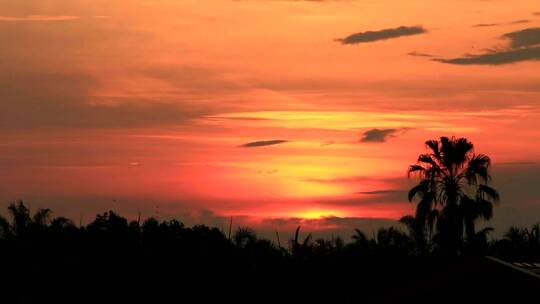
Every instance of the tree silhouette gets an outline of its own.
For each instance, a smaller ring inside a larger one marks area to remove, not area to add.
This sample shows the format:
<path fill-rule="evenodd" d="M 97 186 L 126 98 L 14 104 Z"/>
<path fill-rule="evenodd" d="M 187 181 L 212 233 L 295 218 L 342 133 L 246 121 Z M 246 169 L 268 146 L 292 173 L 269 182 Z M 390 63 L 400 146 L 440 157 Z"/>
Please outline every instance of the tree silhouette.
<path fill-rule="evenodd" d="M 421 253 L 425 253 L 427 249 L 427 243 L 425 229 L 425 220 L 421 218 L 410 215 L 406 215 L 399 220 L 400 223 L 404 224 L 407 228 L 411 237 L 415 241 L 415 246 Z"/>
<path fill-rule="evenodd" d="M 234 244 L 239 247 L 245 247 L 250 244 L 254 243 L 257 239 L 255 232 L 251 228 L 245 227 L 239 227 L 235 232 L 232 239 L 233 239 Z"/>
<path fill-rule="evenodd" d="M 50 222 L 50 217 L 52 213 L 50 209 L 38 209 L 32 217 L 30 210 L 26 207 L 22 201 L 18 201 L 17 203 L 13 203 L 8 206 L 8 213 L 12 223 L 5 218 L 0 216 L 0 233 L 5 237 L 13 235 L 18 236 L 22 236 L 30 234 L 37 231 L 44 230 Z"/>
<path fill-rule="evenodd" d="M 354 243 L 360 244 L 366 246 L 367 246 L 368 242 L 368 238 L 366 234 L 362 231 L 359 229 L 354 229 L 355 233 L 352 237 Z"/>
<path fill-rule="evenodd" d="M 409 191 L 408 197 L 410 201 L 418 199 L 415 217 L 417 221 L 415 231 L 432 234 L 432 228 L 436 226 L 437 234 L 434 239 L 443 251 L 452 254 L 458 253 L 462 244 L 465 225 L 467 234 L 471 238 L 475 235 L 474 224 L 478 218 L 490 219 L 492 212 L 492 202 L 500 200 L 496 190 L 487 185 L 490 179 L 489 170 L 491 162 L 487 155 L 475 153 L 473 144 L 465 138 L 455 138 L 441 137 L 440 140 L 429 140 L 425 142 L 428 152 L 419 156 L 416 164 L 411 165 L 408 170 L 409 176 L 416 174 L 420 180 L 418 184 Z"/>
<path fill-rule="evenodd" d="M 416 280 L 426 283 L 426 275 L 437 276 L 438 266 L 449 268 L 448 261 L 465 260 L 484 253 L 512 260 L 537 262 L 540 255 L 540 224 L 528 228 L 511 228 L 501 240 L 487 242 L 487 235 L 493 229 L 487 228 L 475 232 L 473 246 L 464 246 L 462 253 L 469 255 L 464 259 L 441 259 L 430 250 L 419 252 L 421 242 L 430 240 L 421 234 L 429 227 L 428 220 L 410 216 L 403 217 L 401 223 L 409 227 L 409 235 L 395 227 L 381 228 L 371 238 L 356 228 L 350 244 L 338 237 L 314 239 L 311 233 L 301 237 L 298 226 L 288 252 L 266 239 L 257 237 L 253 229 L 246 227 L 238 228 L 231 239 L 218 229 L 202 225 L 187 227 L 178 220 L 159 220 L 152 218 L 131 221 L 111 211 L 96 215 L 95 219 L 86 226 L 75 226 L 71 220 L 61 217 L 52 218 L 50 209 L 41 209 L 33 213 L 21 202 L 8 206 L 8 219 L 0 217 L 0 260 L 5 261 L 2 269 L 4 278 L 8 278 L 8 284 L 3 286 L 2 298 L 11 303 L 50 303 L 59 287 L 70 301 L 83 293 L 91 304 L 110 295 L 116 296 L 115 302 L 136 302 L 142 293 L 151 300 L 164 294 L 168 300 L 178 298 L 177 288 L 182 288 L 181 296 L 200 287 L 212 294 L 225 286 L 229 291 L 242 286 L 242 290 L 269 292 L 265 286 L 285 281 L 284 286 L 295 286 L 300 282 L 316 291 L 314 296 L 327 289 L 334 291 L 344 290 L 344 284 L 354 285 L 355 295 L 361 294 L 366 299 L 377 298 L 393 290 L 406 289 L 402 284 Z M 453 278 L 460 283 L 464 276 Z M 100 291 L 87 295 L 88 290 Z M 361 273 L 351 281 L 350 276 Z M 467 235 L 467 241 L 474 237 Z M 470 285 L 478 284 L 469 280 Z M 483 218 L 488 213 L 480 213 Z M 129 301 L 130 295 L 136 299 Z"/>
<path fill-rule="evenodd" d="M 472 240 L 476 237 L 475 222 L 480 218 L 490 220 L 493 215 L 493 204 L 499 200 L 499 194 L 492 188 L 486 185 L 480 184 L 477 189 L 474 199 L 465 194 L 461 200 L 461 208 L 464 221 L 466 235 L 468 240 Z"/>
<path fill-rule="evenodd" d="M 293 256 L 294 257 L 299 258 L 301 259 L 306 257 L 309 253 L 313 251 L 313 247 L 311 243 L 312 235 L 311 233 L 308 234 L 303 241 L 300 241 L 300 231 L 301 227 L 299 225 L 295 231 L 295 238 L 289 241 L 290 251 Z"/>

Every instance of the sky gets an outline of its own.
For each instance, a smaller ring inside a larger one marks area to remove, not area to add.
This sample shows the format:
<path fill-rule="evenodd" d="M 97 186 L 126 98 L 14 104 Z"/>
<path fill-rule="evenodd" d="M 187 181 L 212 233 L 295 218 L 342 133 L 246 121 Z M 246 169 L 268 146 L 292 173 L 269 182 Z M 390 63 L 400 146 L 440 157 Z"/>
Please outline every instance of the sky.
<path fill-rule="evenodd" d="M 528 225 L 540 220 L 540 5 L 537 0 L 346 1 L 194 0 L 127 1 L 75 0 L 0 1 L 0 146 L 0 208 L 20 198 L 33 208 L 45 207 L 86 224 L 96 213 L 111 209 L 129 217 L 179 218 L 188 224 L 203 223 L 226 228 L 232 215 L 234 226 L 248 225 L 270 235 L 274 231 L 292 233 L 297 224 L 320 235 L 348 234 L 358 227 L 370 232 L 414 211 L 414 204 L 407 202 L 406 192 L 416 181 L 407 179 L 407 169 L 425 149 L 424 141 L 442 136 L 466 137 L 474 143 L 476 152 L 491 156 L 493 184 L 503 196 L 491 224 L 499 234 L 510 225 Z"/>

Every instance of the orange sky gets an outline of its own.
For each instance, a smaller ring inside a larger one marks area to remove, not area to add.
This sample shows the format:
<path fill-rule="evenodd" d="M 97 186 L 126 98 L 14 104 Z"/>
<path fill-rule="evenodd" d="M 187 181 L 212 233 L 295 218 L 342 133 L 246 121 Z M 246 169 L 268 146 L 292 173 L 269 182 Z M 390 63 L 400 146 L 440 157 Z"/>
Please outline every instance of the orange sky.
<path fill-rule="evenodd" d="M 465 136 L 474 142 L 478 152 L 490 154 L 494 162 L 494 179 L 503 197 L 494 221 L 500 228 L 514 222 L 526 224 L 538 219 L 540 212 L 540 123 L 540 6 L 536 0 L 524 1 L 285 1 L 244 0 L 150 1 L 43 0 L 27 2 L 1 1 L 0 92 L 0 196 L 2 207 L 14 199 L 25 199 L 33 206 L 51 206 L 58 213 L 83 217 L 111 208 L 131 216 L 140 211 L 147 215 L 185 217 L 186 222 L 205 222 L 220 225 L 228 215 L 237 217 L 240 222 L 272 230 L 303 223 L 313 228 L 348 229 L 368 218 L 395 219 L 412 210 L 404 191 L 413 183 L 405 178 L 407 168 L 423 150 L 423 141 L 441 136 Z M 383 40 L 386 29 L 396 35 Z M 419 32 L 411 35 L 403 34 L 408 28 Z"/>

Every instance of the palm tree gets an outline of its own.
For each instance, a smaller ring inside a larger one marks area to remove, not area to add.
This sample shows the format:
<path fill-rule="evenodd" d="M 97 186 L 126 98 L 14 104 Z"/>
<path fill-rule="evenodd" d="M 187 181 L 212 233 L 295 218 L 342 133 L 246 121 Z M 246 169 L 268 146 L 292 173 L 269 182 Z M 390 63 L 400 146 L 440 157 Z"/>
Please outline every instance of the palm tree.
<path fill-rule="evenodd" d="M 239 227 L 236 231 L 233 236 L 233 241 L 235 245 L 242 248 L 257 241 L 257 237 L 255 231 L 252 229 L 248 227 Z"/>
<path fill-rule="evenodd" d="M 490 220 L 493 215 L 493 207 L 494 203 L 498 202 L 500 198 L 498 193 L 491 187 L 484 185 L 479 185 L 474 200 L 465 194 L 462 198 L 460 207 L 463 218 L 467 239 L 472 240 L 476 236 L 475 223 L 479 218 L 486 220 Z"/>
<path fill-rule="evenodd" d="M 410 166 L 408 171 L 409 175 L 416 174 L 421 181 L 409 191 L 409 200 L 419 199 L 416 211 L 416 216 L 425 230 L 431 230 L 436 223 L 439 240 L 439 245 L 450 252 L 456 253 L 463 239 L 464 221 L 467 228 L 467 233 L 474 235 L 474 221 L 481 217 L 489 219 L 492 213 L 491 202 L 499 200 L 499 196 L 496 190 L 487 185 L 490 180 L 489 169 L 491 161 L 487 155 L 475 153 L 473 144 L 465 138 L 455 138 L 441 137 L 440 140 L 428 140 L 425 144 L 429 152 L 419 156 L 416 164 Z M 475 197 L 474 204 L 471 197 Z"/>
<path fill-rule="evenodd" d="M 22 235 L 28 232 L 33 229 L 40 229 L 44 228 L 48 225 L 52 211 L 49 209 L 38 209 L 32 217 L 30 211 L 21 200 L 17 203 L 13 203 L 8 206 L 8 211 L 11 218 L 11 226 L 10 231 L 16 235 Z M 4 230 L 6 228 L 1 228 Z"/>
<path fill-rule="evenodd" d="M 421 218 L 410 215 L 406 215 L 399 220 L 400 223 L 406 226 L 409 232 L 409 235 L 414 241 L 417 249 L 422 252 L 426 250 L 427 240 L 426 241 L 425 221 Z"/>
<path fill-rule="evenodd" d="M 355 233 L 352 237 L 352 238 L 354 241 L 354 243 L 361 244 L 367 244 L 368 242 L 368 238 L 367 236 L 362 230 L 358 229 L 354 229 Z"/>
<path fill-rule="evenodd" d="M 290 247 L 290 251 L 293 256 L 298 258 L 302 258 L 312 252 L 313 248 L 312 244 L 311 243 L 312 235 L 310 232 L 301 243 L 300 241 L 300 227 L 299 225 L 295 231 L 295 235 L 294 239 L 290 240 L 289 243 Z"/>

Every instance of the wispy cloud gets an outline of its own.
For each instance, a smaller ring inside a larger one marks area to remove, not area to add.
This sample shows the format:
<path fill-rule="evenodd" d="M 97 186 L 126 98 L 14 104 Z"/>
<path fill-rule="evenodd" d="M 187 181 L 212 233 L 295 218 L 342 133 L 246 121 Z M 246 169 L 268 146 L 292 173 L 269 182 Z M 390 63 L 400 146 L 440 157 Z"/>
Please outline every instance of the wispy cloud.
<path fill-rule="evenodd" d="M 498 52 L 494 52 L 477 55 L 470 55 L 462 57 L 447 59 L 437 58 L 433 60 L 438 62 L 461 65 L 499 65 L 523 61 L 532 60 L 540 60 L 540 47 L 536 47 L 534 48 L 530 48 L 518 49 L 506 51 Z"/>
<path fill-rule="evenodd" d="M 355 192 L 355 194 L 374 195 L 382 195 L 389 194 L 402 193 L 406 193 L 406 190 L 388 189 L 384 189 L 384 190 L 366 191 Z"/>
<path fill-rule="evenodd" d="M 434 57 L 436 56 L 427 53 L 417 52 L 418 51 L 415 51 L 407 53 L 407 55 L 417 57 Z"/>
<path fill-rule="evenodd" d="M 241 147 L 251 148 L 255 147 L 259 147 L 275 145 L 284 143 L 289 142 L 286 140 L 268 140 L 264 141 L 259 141 L 251 142 L 241 145 Z"/>
<path fill-rule="evenodd" d="M 65 21 L 76 20 L 81 18 L 80 16 L 62 15 L 29 15 L 27 16 L 0 16 L 0 21 L 7 22 L 30 22 L 35 21 L 33 22 L 60 21 Z"/>
<path fill-rule="evenodd" d="M 336 39 L 343 44 L 351 44 L 366 43 L 396 38 L 404 36 L 408 36 L 422 34 L 428 31 L 421 26 L 414 26 L 410 27 L 406 26 L 401 26 L 396 28 L 382 29 L 383 30 L 361 32 L 353 34 L 341 39 Z"/>
<path fill-rule="evenodd" d="M 461 57 L 447 59 L 443 58 L 434 58 L 432 60 L 444 63 L 460 65 L 500 65 L 523 61 L 540 60 L 540 28 L 528 28 L 523 30 L 507 33 L 500 37 L 509 41 L 509 45 L 506 47 L 494 49 L 482 54 L 468 54 Z"/>
<path fill-rule="evenodd" d="M 534 161 L 515 161 L 513 162 L 500 162 L 496 163 L 496 165 L 503 166 L 526 166 L 535 165 L 538 163 Z"/>
<path fill-rule="evenodd" d="M 502 26 L 519 24 L 530 23 L 531 21 L 532 20 L 524 19 L 520 19 L 522 20 L 517 20 L 509 22 L 495 23 L 481 23 L 472 25 L 472 27 L 487 27 Z"/>

